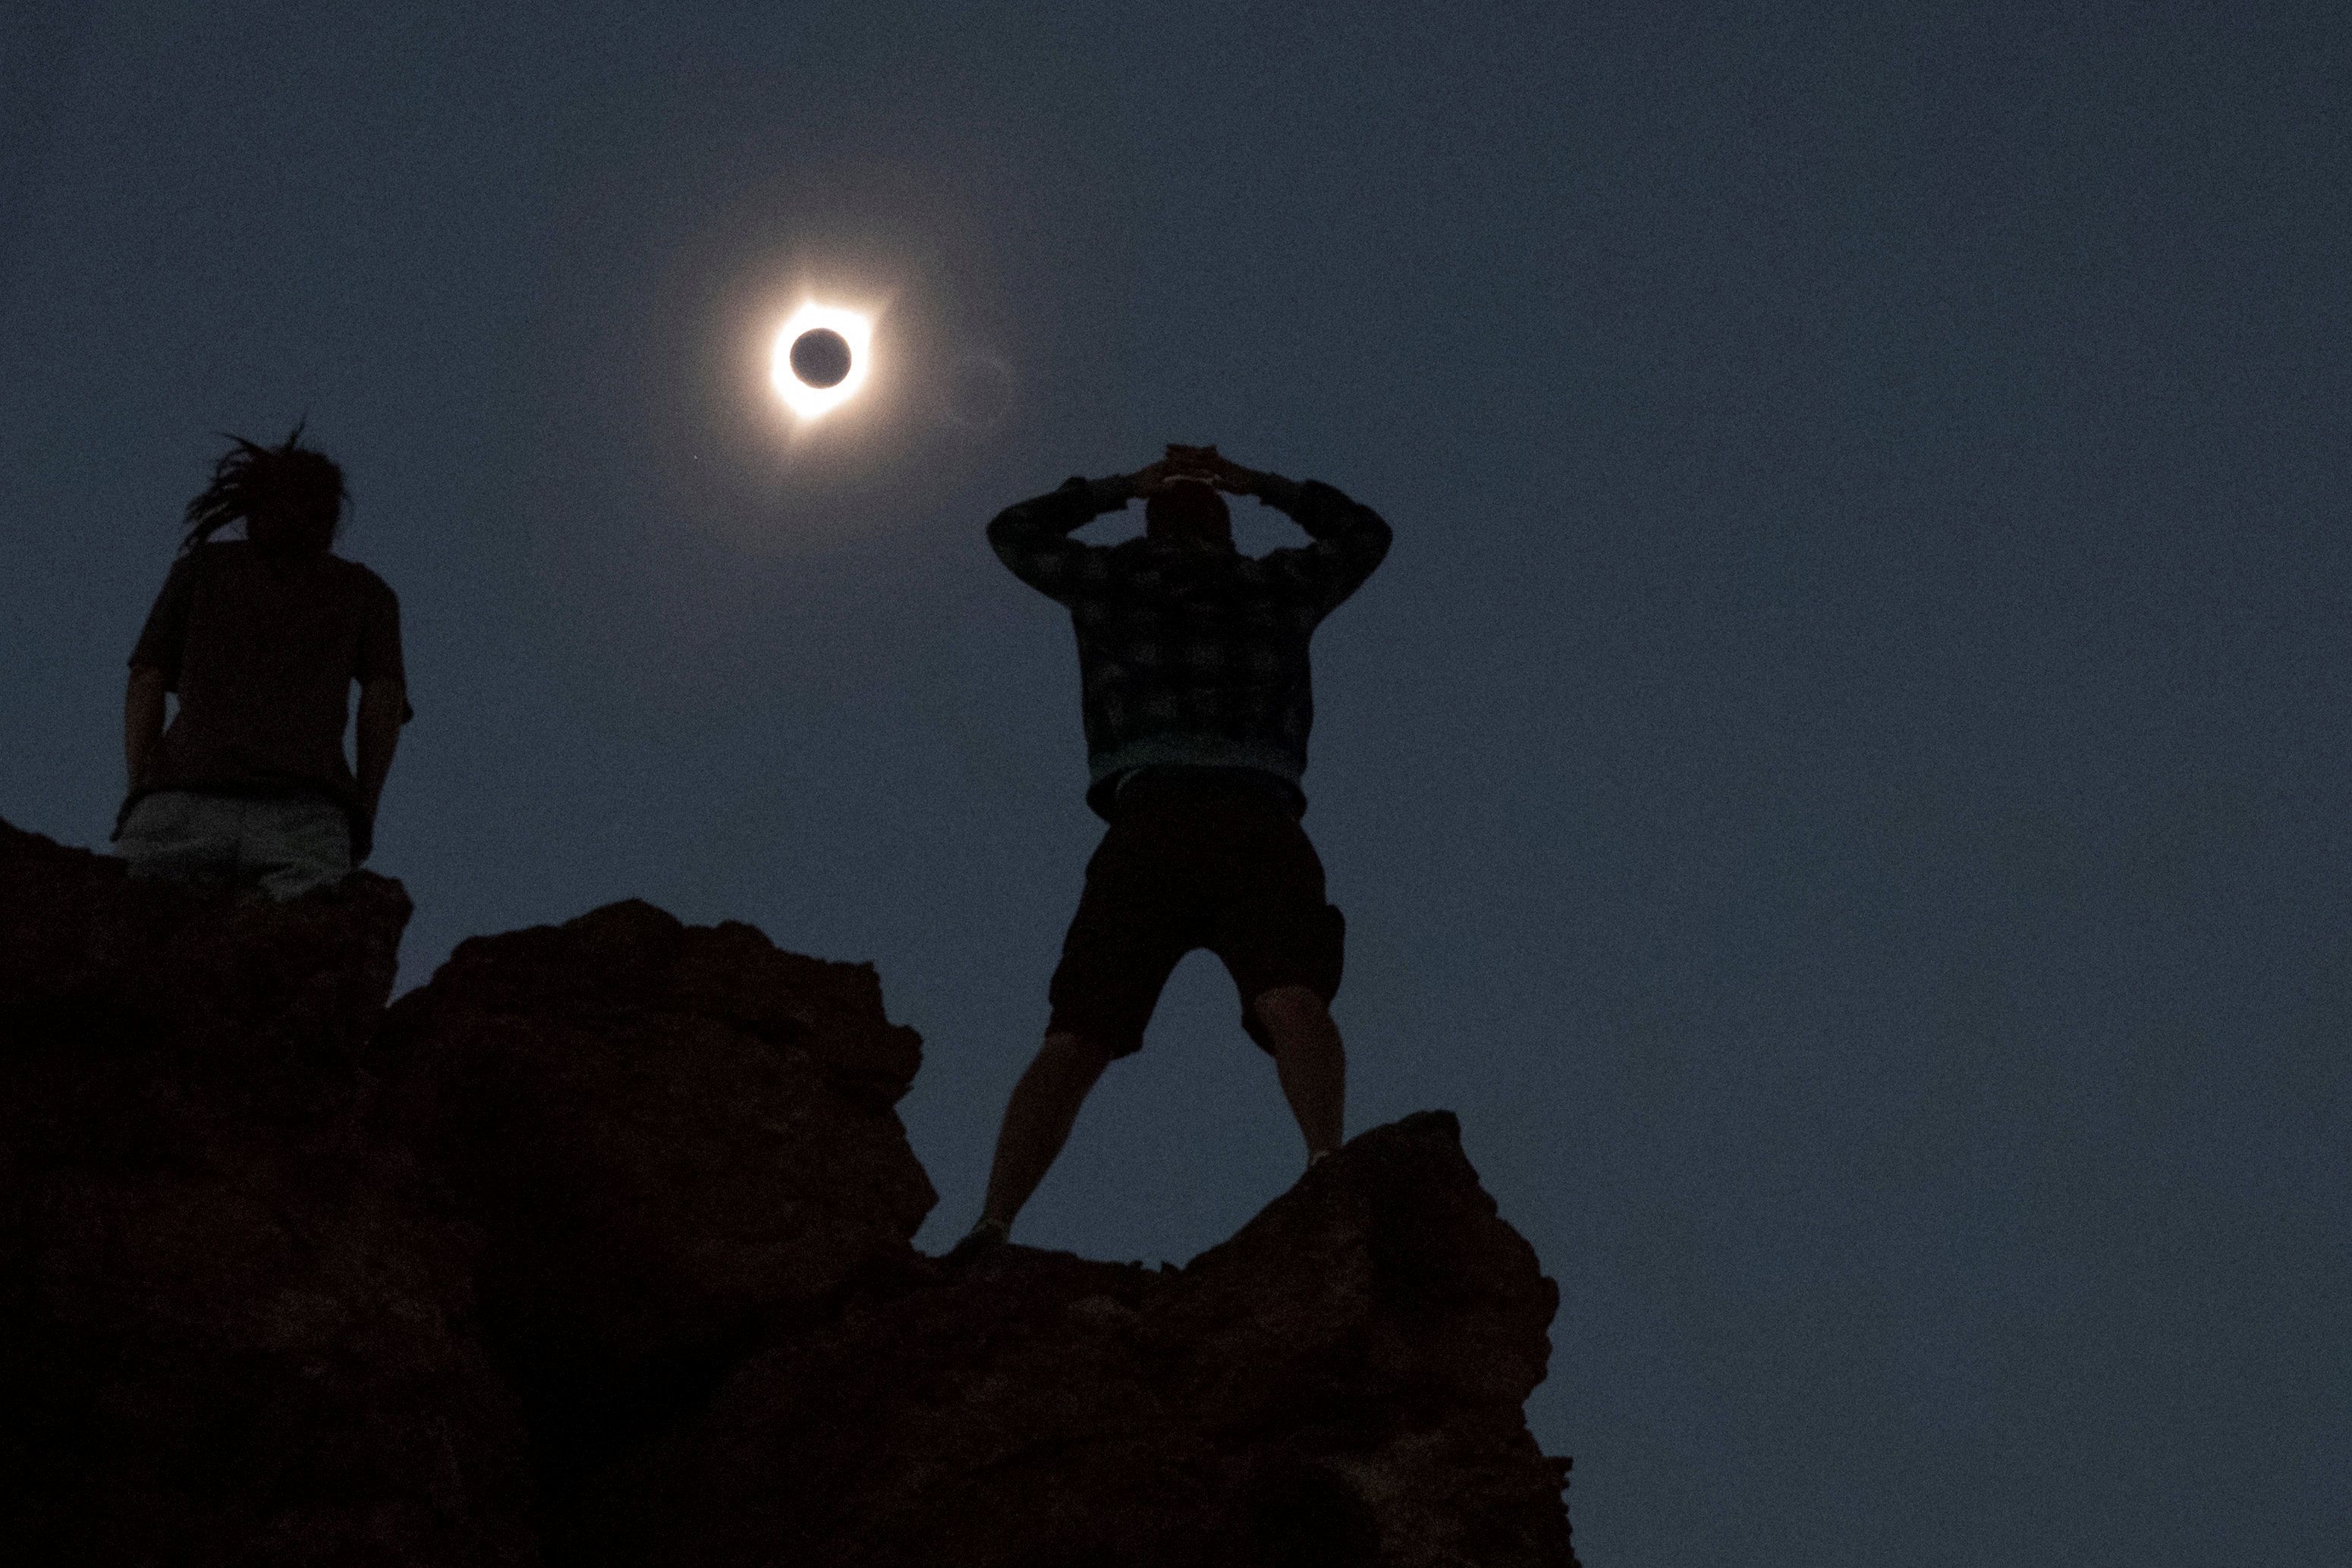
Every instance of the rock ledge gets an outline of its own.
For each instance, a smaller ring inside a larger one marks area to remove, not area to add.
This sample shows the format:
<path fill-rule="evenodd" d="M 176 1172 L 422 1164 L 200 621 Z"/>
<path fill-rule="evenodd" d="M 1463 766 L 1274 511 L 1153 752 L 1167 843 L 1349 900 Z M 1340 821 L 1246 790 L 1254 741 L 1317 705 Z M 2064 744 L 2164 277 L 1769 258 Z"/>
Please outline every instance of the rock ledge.
<path fill-rule="evenodd" d="M 1476 1180 L 1450 1113 L 1427 1112 L 1365 1134 L 1189 1266 L 1151 1270 L 1014 1246 L 957 1268 L 910 1248 L 935 1196 L 892 1110 L 919 1068 L 920 1040 L 887 1019 L 873 969 L 782 954 L 748 925 L 691 927 L 639 901 L 461 946 L 430 984 L 386 1007 L 409 901 L 397 883 L 370 875 L 285 907 L 124 880 L 118 862 L 0 825 L 0 1533 L 27 1563 L 244 1564 L 961 1564 L 978 1568 L 1227 1568 L 1241 1564 L 1570 1568 L 1564 1462 L 1539 1454 L 1520 1409 L 1546 1370 L 1557 1291 Z"/>

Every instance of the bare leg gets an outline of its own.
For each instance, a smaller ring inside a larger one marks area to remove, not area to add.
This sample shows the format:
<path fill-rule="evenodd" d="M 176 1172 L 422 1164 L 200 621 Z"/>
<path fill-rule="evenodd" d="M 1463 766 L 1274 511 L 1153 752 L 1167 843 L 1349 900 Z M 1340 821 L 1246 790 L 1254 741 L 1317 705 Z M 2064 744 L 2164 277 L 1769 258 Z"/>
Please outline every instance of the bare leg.
<path fill-rule="evenodd" d="M 1259 1022 L 1274 1047 L 1278 1075 L 1286 1099 L 1306 1142 L 1310 1161 L 1336 1148 L 1343 1137 L 1346 1066 L 1342 1039 L 1321 998 L 1307 987 L 1293 985 L 1270 988 L 1251 1003 Z"/>
<path fill-rule="evenodd" d="M 982 1215 L 982 1224 L 994 1223 L 1008 1229 L 1062 1150 L 1078 1111 L 1110 1059 L 1107 1051 L 1071 1033 L 1049 1033 L 1012 1093 L 1000 1134 Z"/>

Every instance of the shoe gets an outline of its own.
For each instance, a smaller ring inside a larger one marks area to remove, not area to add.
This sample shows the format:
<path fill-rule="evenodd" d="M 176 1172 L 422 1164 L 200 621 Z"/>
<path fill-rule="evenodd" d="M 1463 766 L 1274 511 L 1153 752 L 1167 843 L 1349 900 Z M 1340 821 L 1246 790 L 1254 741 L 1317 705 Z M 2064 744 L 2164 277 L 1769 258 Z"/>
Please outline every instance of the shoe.
<path fill-rule="evenodd" d="M 983 1217 L 945 1256 L 945 1260 L 951 1263 L 963 1263 L 1003 1248 L 1008 1242 L 1009 1226 Z"/>

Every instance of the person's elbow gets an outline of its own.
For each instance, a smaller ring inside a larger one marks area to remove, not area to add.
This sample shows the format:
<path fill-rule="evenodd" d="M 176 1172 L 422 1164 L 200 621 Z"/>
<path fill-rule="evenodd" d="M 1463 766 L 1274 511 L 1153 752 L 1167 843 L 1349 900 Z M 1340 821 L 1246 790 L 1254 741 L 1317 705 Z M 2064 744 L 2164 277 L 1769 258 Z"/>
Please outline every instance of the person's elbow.
<path fill-rule="evenodd" d="M 1384 560 L 1393 542 L 1393 530 L 1381 516 L 1369 507 L 1357 504 L 1349 521 L 1349 551 L 1360 559 L 1363 571 L 1367 576 Z"/>
<path fill-rule="evenodd" d="M 409 707 L 404 679 L 389 675 L 362 683 L 359 712 L 362 727 L 395 731 L 412 716 Z"/>
<path fill-rule="evenodd" d="M 1040 528 L 1033 517 L 1021 514 L 1018 507 L 1000 516 L 991 524 L 987 535 L 992 550 L 1002 565 L 1021 580 L 1040 591 L 1052 593 L 1057 559 L 1073 548 L 1065 538 Z"/>
<path fill-rule="evenodd" d="M 164 724 L 171 680 L 168 672 L 157 666 L 137 665 L 131 668 L 125 690 L 125 714 L 130 724 L 140 732 L 160 732 Z"/>

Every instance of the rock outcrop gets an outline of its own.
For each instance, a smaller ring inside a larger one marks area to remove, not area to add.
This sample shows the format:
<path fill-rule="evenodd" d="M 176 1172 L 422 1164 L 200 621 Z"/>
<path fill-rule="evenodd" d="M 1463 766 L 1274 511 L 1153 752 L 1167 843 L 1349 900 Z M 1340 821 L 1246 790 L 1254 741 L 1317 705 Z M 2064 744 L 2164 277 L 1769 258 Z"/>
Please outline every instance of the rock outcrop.
<path fill-rule="evenodd" d="M 449 1212 L 480 1232 L 477 1281 L 487 1340 L 526 1401 L 541 1466 L 562 1479 L 586 1472 L 768 1336 L 818 1319 L 860 1273 L 903 1259 L 935 1196 L 890 1107 L 910 1084 L 920 1057 L 914 1031 L 887 1024 L 873 970 L 782 954 L 746 925 L 692 929 L 644 903 L 620 903 L 566 925 L 465 942 L 430 984 L 394 1007 L 371 1058 L 386 1086 L 381 1126 L 419 1154 L 447 1189 Z"/>
<path fill-rule="evenodd" d="M 425 1207 L 423 1174 L 405 1150 L 366 1134 L 362 1053 L 381 1019 L 410 904 L 397 884 L 371 876 L 286 909 L 123 881 L 118 863 L 0 826 L 0 1517 L 8 1559 L 29 1564 L 528 1563 L 537 1528 L 520 1405 L 476 1333 L 467 1256 Z"/>
<path fill-rule="evenodd" d="M 462 946 L 431 983 L 386 1008 L 406 896 L 373 875 L 286 906 L 123 880 L 118 863 L 0 825 L 0 1533 L 16 1561 L 88 1563 L 1055 1565 L 1570 1565 L 1564 1462 L 1538 1453 L 1519 1408 L 1544 1374 L 1557 1292 L 1476 1181 L 1449 1114 L 1431 1112 L 1367 1133 L 1192 1264 L 1153 1270 L 1013 1246 L 957 1267 L 910 1247 L 934 1196 L 892 1110 L 919 1066 L 919 1040 L 887 1019 L 874 971 L 779 952 L 751 926 L 690 927 L 639 902 Z"/>

